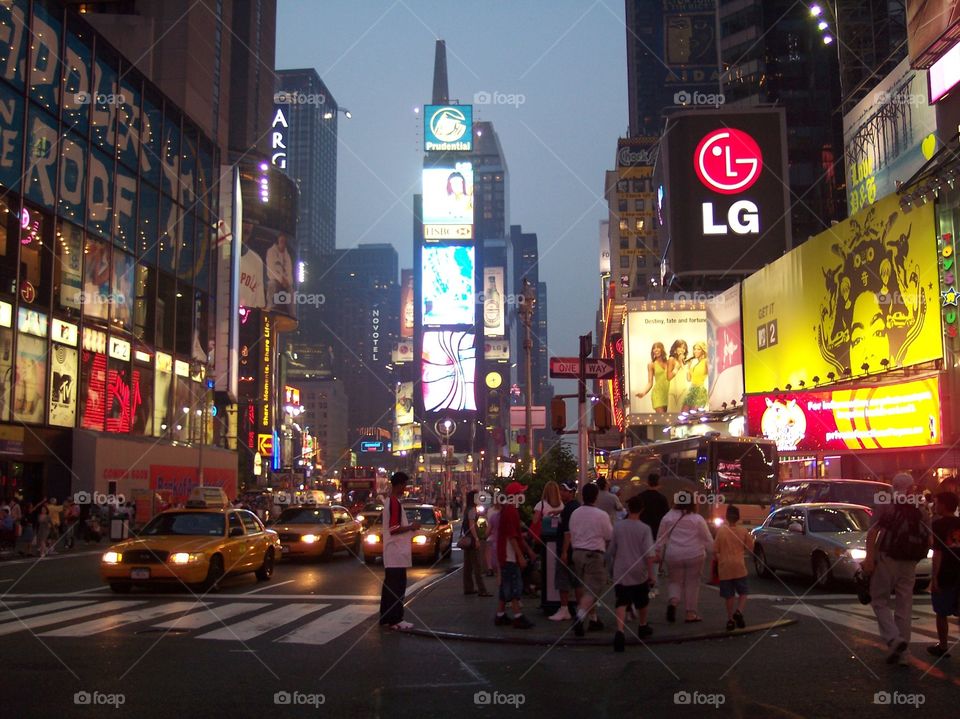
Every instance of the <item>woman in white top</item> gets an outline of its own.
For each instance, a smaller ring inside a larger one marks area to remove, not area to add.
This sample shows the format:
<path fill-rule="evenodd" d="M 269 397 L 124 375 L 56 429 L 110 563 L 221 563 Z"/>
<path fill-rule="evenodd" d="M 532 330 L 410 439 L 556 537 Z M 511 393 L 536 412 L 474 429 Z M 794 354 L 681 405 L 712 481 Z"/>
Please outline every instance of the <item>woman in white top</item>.
<path fill-rule="evenodd" d="M 677 494 L 674 508 L 665 515 L 661 521 L 655 546 L 657 555 L 667 564 L 669 604 L 667 610 L 667 620 L 674 623 L 676 616 L 676 608 L 683 597 L 687 623 L 703 621 L 697 611 L 701 575 L 705 557 L 713 551 L 713 541 L 706 520 L 695 511 L 691 492 L 682 491 Z"/>

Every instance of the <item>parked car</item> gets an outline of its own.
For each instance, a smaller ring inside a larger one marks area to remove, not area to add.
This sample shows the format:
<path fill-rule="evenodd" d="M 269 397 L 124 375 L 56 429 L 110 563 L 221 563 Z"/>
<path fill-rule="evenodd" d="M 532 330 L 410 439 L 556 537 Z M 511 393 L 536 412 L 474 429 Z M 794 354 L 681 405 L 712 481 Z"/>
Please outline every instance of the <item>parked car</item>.
<path fill-rule="evenodd" d="M 805 503 L 846 503 L 859 505 L 874 509 L 878 503 L 876 498 L 881 495 L 888 495 L 892 489 L 889 483 L 870 480 L 835 479 L 798 479 L 782 481 L 777 485 L 776 492 L 771 510 L 790 505 Z"/>
<path fill-rule="evenodd" d="M 786 506 L 772 512 L 762 526 L 752 531 L 755 540 L 754 563 L 757 576 L 769 576 L 772 571 L 782 570 L 812 576 L 819 587 L 824 588 L 836 582 L 852 581 L 861 561 L 866 557 L 865 540 L 871 521 L 871 510 L 867 507 L 849 503 L 809 503 Z M 930 582 L 932 549 L 927 558 L 917 564 L 916 589 L 922 591 Z"/>
<path fill-rule="evenodd" d="M 450 523 L 442 517 L 439 509 L 432 505 L 402 503 L 409 522 L 420 522 L 420 528 L 411 537 L 413 559 L 428 562 L 450 557 L 453 541 L 453 532 Z M 382 512 L 369 515 L 364 524 L 363 554 L 365 561 L 369 564 L 382 557 L 383 550 L 382 533 Z"/>

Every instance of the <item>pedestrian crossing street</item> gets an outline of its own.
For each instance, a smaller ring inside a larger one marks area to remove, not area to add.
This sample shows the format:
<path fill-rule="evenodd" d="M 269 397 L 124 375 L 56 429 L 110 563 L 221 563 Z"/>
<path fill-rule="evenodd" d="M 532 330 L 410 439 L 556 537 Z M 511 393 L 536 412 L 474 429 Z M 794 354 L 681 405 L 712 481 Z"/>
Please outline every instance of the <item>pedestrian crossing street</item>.
<path fill-rule="evenodd" d="M 821 620 L 829 625 L 837 625 L 844 628 L 857 630 L 875 637 L 881 638 L 874 612 L 869 605 L 863 605 L 856 601 L 850 602 L 822 604 L 810 602 L 785 607 L 789 612 L 804 617 Z M 934 613 L 928 595 L 918 595 L 914 600 L 912 612 L 911 645 L 924 646 L 937 642 Z M 951 623 L 951 632 L 955 636 L 956 624 L 954 619 Z"/>
<path fill-rule="evenodd" d="M 30 632 L 44 640 L 83 638 L 120 631 L 130 635 L 146 632 L 155 637 L 166 631 L 204 641 L 235 642 L 267 641 L 303 645 L 325 645 L 377 616 L 379 607 L 375 597 L 363 597 L 364 601 L 347 603 L 330 601 L 293 601 L 280 598 L 264 601 L 262 597 L 252 597 L 248 600 L 236 595 L 232 597 L 176 600 L 131 597 L 127 599 L 98 598 L 79 596 L 53 601 L 0 600 L 0 637 Z"/>

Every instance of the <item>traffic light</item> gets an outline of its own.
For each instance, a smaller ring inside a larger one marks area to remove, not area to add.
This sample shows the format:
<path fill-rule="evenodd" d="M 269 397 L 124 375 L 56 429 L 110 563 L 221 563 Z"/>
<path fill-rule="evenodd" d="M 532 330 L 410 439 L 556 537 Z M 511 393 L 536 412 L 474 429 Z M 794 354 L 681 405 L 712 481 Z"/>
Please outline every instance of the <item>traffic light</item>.
<path fill-rule="evenodd" d="M 566 408 L 565 401 L 561 398 L 553 398 L 551 401 L 551 426 L 553 430 L 559 434 L 563 432 L 566 427 Z"/>
<path fill-rule="evenodd" d="M 594 422 L 596 427 L 599 432 L 604 432 L 611 428 L 611 408 L 607 399 L 600 399 L 594 406 L 593 412 L 594 416 Z"/>

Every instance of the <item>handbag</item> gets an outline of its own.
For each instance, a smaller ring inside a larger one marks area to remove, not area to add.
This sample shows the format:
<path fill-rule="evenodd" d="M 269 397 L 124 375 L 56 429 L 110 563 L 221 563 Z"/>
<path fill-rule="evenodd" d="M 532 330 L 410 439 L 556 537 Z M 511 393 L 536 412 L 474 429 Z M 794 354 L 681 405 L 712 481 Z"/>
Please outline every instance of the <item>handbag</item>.
<path fill-rule="evenodd" d="M 560 531 L 560 519 L 559 515 L 549 515 L 543 517 L 541 521 L 541 532 L 540 537 L 542 541 L 557 540 L 559 537 Z"/>
<path fill-rule="evenodd" d="M 468 510 L 463 519 L 461 525 L 461 535 L 456 546 L 462 550 L 471 549 L 475 547 L 474 537 L 469 533 L 470 513 Z"/>

